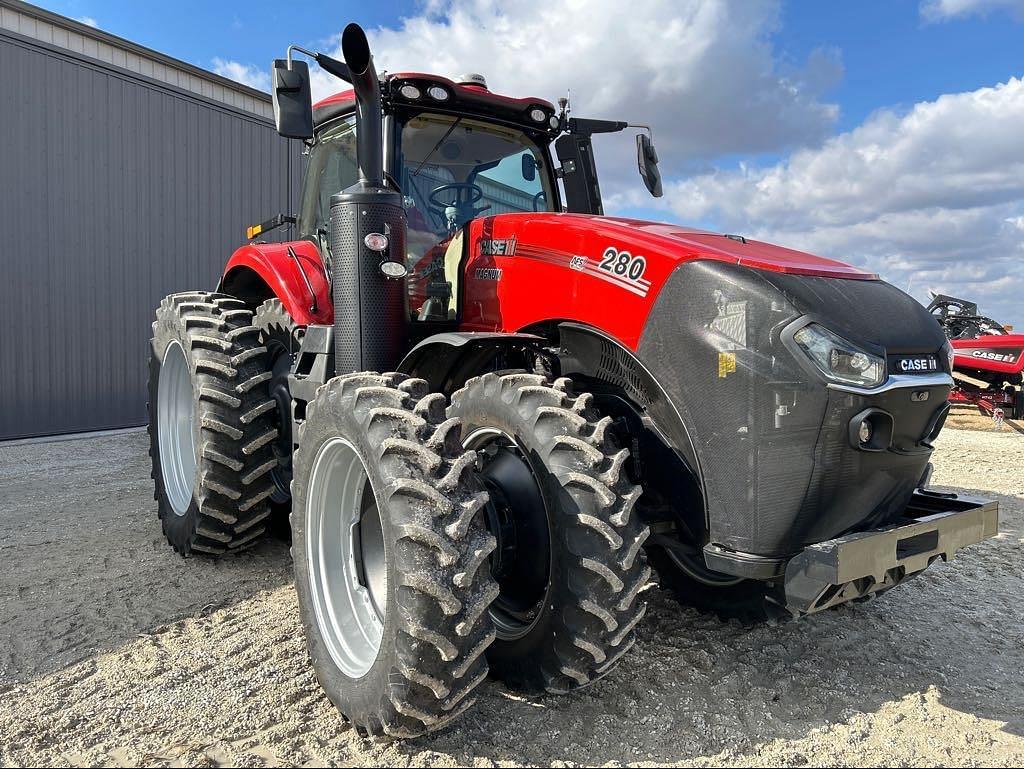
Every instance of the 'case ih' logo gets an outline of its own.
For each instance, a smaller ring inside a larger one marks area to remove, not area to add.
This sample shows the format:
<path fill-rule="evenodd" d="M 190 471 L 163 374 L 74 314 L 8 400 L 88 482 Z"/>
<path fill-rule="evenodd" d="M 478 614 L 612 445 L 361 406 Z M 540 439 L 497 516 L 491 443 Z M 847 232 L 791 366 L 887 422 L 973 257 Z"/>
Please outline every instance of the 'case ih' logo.
<path fill-rule="evenodd" d="M 516 246 L 516 241 L 513 237 L 512 239 L 501 239 L 483 240 L 479 241 L 479 249 L 480 255 L 487 256 L 511 256 L 515 254 Z"/>
<path fill-rule="evenodd" d="M 1013 363 L 1016 359 L 1016 355 L 1011 353 L 1007 354 L 997 353 L 985 350 L 974 350 L 970 353 L 973 357 L 1005 363 Z"/>
<path fill-rule="evenodd" d="M 938 371 L 938 363 L 936 359 L 929 357 L 923 357 L 921 358 L 906 358 L 898 361 L 898 368 L 902 371 L 907 372 Z"/>

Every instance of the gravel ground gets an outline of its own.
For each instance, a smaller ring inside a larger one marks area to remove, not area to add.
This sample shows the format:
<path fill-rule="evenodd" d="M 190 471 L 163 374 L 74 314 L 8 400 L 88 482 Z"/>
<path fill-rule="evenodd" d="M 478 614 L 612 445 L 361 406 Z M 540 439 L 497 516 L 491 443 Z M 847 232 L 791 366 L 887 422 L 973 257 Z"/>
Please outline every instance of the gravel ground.
<path fill-rule="evenodd" d="M 408 744 L 363 740 L 344 724 L 321 693 L 306 663 L 285 545 L 272 541 L 228 561 L 181 560 L 163 543 L 153 505 L 143 433 L 0 449 L 0 765 L 392 765 L 749 765 L 782 764 L 1020 766 L 1024 761 L 1024 617 L 1020 601 L 1024 568 L 1024 436 L 1009 428 L 999 433 L 947 429 L 937 451 L 935 483 L 997 496 L 1002 504 L 1001 535 L 877 600 L 796 622 L 748 629 L 681 609 L 656 588 L 634 652 L 603 682 L 575 696 L 522 698 L 491 681 L 483 686 L 478 707 L 448 731 Z"/>

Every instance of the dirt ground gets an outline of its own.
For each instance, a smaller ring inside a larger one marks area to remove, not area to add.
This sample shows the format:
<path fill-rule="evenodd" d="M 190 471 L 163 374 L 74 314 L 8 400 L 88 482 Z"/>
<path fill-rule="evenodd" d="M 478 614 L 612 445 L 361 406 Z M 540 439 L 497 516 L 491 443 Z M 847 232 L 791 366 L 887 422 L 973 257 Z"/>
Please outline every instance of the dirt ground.
<path fill-rule="evenodd" d="M 1024 616 L 1021 603 L 1024 568 L 1024 435 L 1011 428 L 992 433 L 990 420 L 967 416 L 942 435 L 936 457 L 935 483 L 999 497 L 1002 513 L 1001 535 L 875 601 L 780 625 L 744 628 L 681 609 L 656 588 L 635 649 L 608 679 L 575 696 L 523 698 L 492 682 L 484 684 L 478 706 L 455 727 L 410 744 L 361 740 L 330 707 L 307 666 L 285 546 L 275 540 L 228 561 L 182 560 L 163 543 L 154 509 L 143 433 L 0 449 L 0 765 L 349 765 L 436 766 L 599 765 L 912 765 L 1017 766 L 1024 763 Z"/>

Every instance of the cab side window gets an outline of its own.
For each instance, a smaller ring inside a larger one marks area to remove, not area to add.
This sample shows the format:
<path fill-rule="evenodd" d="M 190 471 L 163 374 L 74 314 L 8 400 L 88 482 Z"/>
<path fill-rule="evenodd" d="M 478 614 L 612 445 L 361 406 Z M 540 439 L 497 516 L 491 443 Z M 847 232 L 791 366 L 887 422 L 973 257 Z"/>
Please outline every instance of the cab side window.
<path fill-rule="evenodd" d="M 358 178 L 354 116 L 323 132 L 316 140 L 310 152 L 303 188 L 298 224 L 299 237 L 326 244 L 330 218 L 330 196 L 355 184 Z"/>

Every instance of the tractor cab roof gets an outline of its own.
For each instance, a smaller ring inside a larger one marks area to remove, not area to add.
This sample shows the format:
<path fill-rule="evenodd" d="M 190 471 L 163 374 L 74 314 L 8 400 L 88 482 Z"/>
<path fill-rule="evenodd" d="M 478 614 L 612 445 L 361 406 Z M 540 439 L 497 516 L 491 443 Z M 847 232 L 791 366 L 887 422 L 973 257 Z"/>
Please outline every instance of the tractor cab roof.
<path fill-rule="evenodd" d="M 459 82 L 441 76 L 423 73 L 404 72 L 386 75 L 381 84 L 381 93 L 385 109 L 405 107 L 452 113 L 468 113 L 521 125 L 552 136 L 558 133 L 561 127 L 553 104 L 546 100 L 534 97 L 516 98 L 493 93 L 482 83 L 482 79 Z M 313 105 L 314 126 L 318 127 L 355 108 L 355 91 L 346 90 L 328 97 Z"/>

